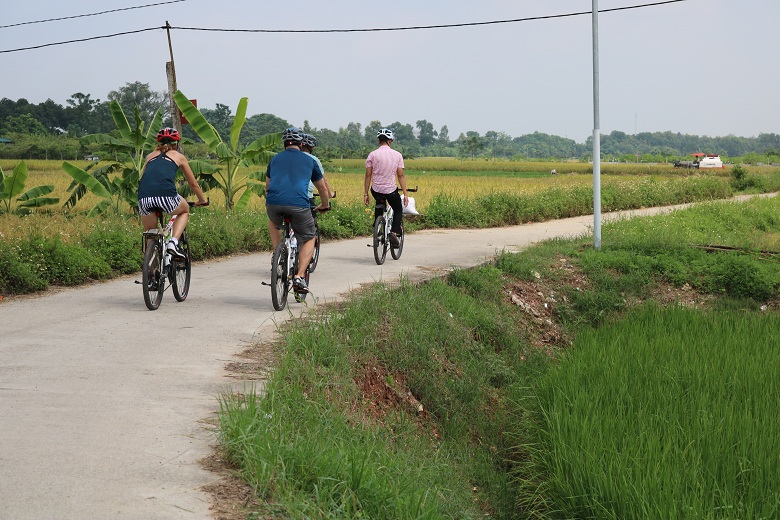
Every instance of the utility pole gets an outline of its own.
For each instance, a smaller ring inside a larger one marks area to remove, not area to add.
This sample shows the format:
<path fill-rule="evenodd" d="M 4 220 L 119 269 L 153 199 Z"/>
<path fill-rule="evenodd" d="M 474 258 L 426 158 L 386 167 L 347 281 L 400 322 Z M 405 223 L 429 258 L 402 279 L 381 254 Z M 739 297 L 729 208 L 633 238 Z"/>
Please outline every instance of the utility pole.
<path fill-rule="evenodd" d="M 592 0 L 593 77 L 593 96 L 594 118 L 593 141 L 593 182 L 594 200 L 593 204 L 594 208 L 594 247 L 597 251 L 601 249 L 601 206 L 600 183 L 600 135 L 599 100 L 599 71 L 598 48 L 598 0 Z"/>
<path fill-rule="evenodd" d="M 181 120 L 179 115 L 179 111 L 174 99 L 174 94 L 177 90 L 176 78 L 173 53 L 170 32 L 171 25 L 166 21 L 166 29 L 169 47 L 170 57 L 170 61 L 166 63 L 166 73 L 168 81 L 168 89 L 171 117 L 173 126 L 181 135 Z"/>

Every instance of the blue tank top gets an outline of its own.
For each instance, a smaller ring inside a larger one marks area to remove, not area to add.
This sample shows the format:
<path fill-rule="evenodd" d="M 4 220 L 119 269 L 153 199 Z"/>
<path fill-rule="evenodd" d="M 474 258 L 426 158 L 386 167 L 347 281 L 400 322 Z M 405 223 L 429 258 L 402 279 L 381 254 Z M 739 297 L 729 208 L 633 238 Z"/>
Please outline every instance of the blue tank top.
<path fill-rule="evenodd" d="M 159 155 L 151 159 L 146 165 L 142 178 L 140 179 L 138 191 L 138 198 L 157 197 L 162 196 L 171 197 L 177 195 L 175 180 L 176 173 L 178 169 L 178 165 L 164 153 L 160 153 Z"/>

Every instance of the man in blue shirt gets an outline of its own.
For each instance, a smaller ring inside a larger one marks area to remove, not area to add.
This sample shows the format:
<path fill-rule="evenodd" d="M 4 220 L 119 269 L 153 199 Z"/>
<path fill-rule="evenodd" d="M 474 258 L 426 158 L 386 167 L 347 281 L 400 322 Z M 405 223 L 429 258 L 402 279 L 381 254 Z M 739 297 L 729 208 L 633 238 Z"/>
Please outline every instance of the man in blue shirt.
<path fill-rule="evenodd" d="M 269 220 L 268 224 L 273 250 L 282 239 L 280 227 L 283 222 L 285 214 L 291 216 L 291 224 L 297 238 L 299 253 L 298 270 L 292 283 L 296 291 L 304 294 L 309 291 L 304 277 L 314 251 L 315 223 L 311 210 L 308 194 L 309 180 L 317 188 L 321 202 L 317 209 L 324 210 L 329 209 L 329 195 L 321 168 L 311 156 L 304 153 L 300 149 L 304 134 L 297 128 L 292 127 L 283 131 L 282 138 L 285 150 L 275 155 L 268 165 L 266 175 L 266 209 Z"/>

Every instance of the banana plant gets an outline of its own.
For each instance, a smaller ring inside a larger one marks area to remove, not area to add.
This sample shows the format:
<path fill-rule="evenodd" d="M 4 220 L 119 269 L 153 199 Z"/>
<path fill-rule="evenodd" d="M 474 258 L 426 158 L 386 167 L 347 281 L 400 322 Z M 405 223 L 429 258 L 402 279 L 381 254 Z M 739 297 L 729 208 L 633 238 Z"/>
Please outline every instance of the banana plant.
<path fill-rule="evenodd" d="M 26 164 L 23 160 L 13 169 L 12 173 L 7 176 L 0 166 L 0 178 L 2 182 L 0 193 L 0 213 L 9 213 L 24 214 L 29 213 L 32 209 L 59 203 L 59 198 L 44 197 L 54 191 L 54 185 L 42 185 L 24 191 L 26 181 L 28 177 L 28 169 Z"/>
<path fill-rule="evenodd" d="M 111 115 L 118 130 L 113 134 L 92 134 L 79 139 L 82 145 L 99 145 L 110 150 L 115 160 L 105 165 L 97 167 L 91 166 L 84 170 L 68 162 L 63 162 L 63 170 L 74 179 L 68 189 L 71 194 L 63 206 L 73 208 L 81 198 L 89 192 L 101 198 L 89 211 L 89 215 L 102 214 L 112 207 L 119 213 L 124 205 L 129 205 L 134 211 L 137 206 L 137 190 L 141 171 L 143 167 L 146 155 L 157 147 L 156 136 L 162 124 L 162 107 L 156 111 L 145 133 L 145 123 L 141 120 L 138 106 L 134 106 L 134 123 L 132 127 L 118 101 L 111 101 L 110 106 Z"/>
<path fill-rule="evenodd" d="M 274 155 L 273 150 L 281 144 L 281 132 L 264 135 L 246 146 L 240 144 L 240 133 L 246 121 L 248 98 L 244 97 L 239 102 L 230 132 L 230 143 L 224 142 L 219 134 L 194 105 L 180 90 L 174 94 L 175 102 L 196 133 L 216 156 L 220 166 L 214 171 L 202 168 L 199 161 L 192 161 L 193 171 L 211 188 L 216 187 L 224 194 L 226 210 L 244 210 L 254 195 L 262 197 L 265 193 L 265 167 Z M 243 173 L 242 168 L 251 170 Z"/>

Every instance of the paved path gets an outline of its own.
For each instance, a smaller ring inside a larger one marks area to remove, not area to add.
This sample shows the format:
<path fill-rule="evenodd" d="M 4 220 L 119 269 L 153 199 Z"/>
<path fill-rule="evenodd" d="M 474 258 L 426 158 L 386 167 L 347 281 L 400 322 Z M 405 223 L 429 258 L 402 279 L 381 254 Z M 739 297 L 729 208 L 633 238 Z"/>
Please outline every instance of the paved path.
<path fill-rule="evenodd" d="M 194 264 L 191 292 L 185 303 L 177 303 L 168 290 L 158 311 L 149 312 L 144 305 L 138 275 L 39 296 L 7 298 L 0 306 L 0 519 L 209 519 L 210 497 L 201 488 L 217 478 L 197 463 L 212 450 L 216 438 L 207 421 L 214 418 L 218 395 L 231 384 L 224 367 L 251 343 L 272 338 L 278 323 L 290 317 L 288 311 L 273 312 L 269 288 L 259 283 L 270 278 L 270 254 L 262 253 Z M 402 258 L 376 266 L 367 238 L 323 243 L 320 264 L 310 283 L 319 302 L 333 302 L 350 289 L 375 280 L 396 281 L 403 275 L 415 280 L 429 278 L 450 268 L 476 265 L 494 257 L 502 249 L 519 250 L 532 243 L 555 237 L 581 235 L 593 228 L 593 216 L 506 228 L 417 232 L 408 236 Z M 303 309 L 290 298 L 289 309 L 298 314 Z"/>

